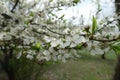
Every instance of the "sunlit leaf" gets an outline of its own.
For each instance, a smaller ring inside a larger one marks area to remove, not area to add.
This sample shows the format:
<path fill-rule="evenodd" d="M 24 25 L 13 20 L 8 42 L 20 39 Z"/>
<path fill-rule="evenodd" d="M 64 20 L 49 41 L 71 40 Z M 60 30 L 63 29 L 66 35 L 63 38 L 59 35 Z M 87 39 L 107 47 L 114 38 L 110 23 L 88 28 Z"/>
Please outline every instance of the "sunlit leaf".
<path fill-rule="evenodd" d="M 46 24 L 51 24 L 52 23 L 51 19 L 47 19 L 49 20 L 45 21 Z"/>
<path fill-rule="evenodd" d="M 52 2 L 54 0 L 49 0 L 49 2 Z"/>
<path fill-rule="evenodd" d="M 39 48 L 41 47 L 41 43 L 40 42 L 36 44 L 36 48 L 40 49 Z"/>
<path fill-rule="evenodd" d="M 94 34 L 97 28 L 97 21 L 95 17 L 93 15 L 92 22 L 92 36 Z"/>
<path fill-rule="evenodd" d="M 73 0 L 73 3 L 77 4 L 80 0 Z"/>
<path fill-rule="evenodd" d="M 118 53 L 116 54 L 120 53 L 120 46 L 111 46 L 111 48 L 116 52 L 114 53 Z"/>
<path fill-rule="evenodd" d="M 34 13 L 32 12 L 31 11 L 29 15 L 31 16 L 34 16 Z"/>
<path fill-rule="evenodd" d="M 27 19 L 24 23 L 27 25 L 30 23 L 29 19 L 28 21 Z"/>
<path fill-rule="evenodd" d="M 33 45 L 32 49 L 37 50 L 38 50 L 42 49 L 41 44 L 40 42 L 38 43 L 34 46 Z"/>
<path fill-rule="evenodd" d="M 81 49 L 83 47 L 83 43 L 78 45 L 77 44 L 76 48 Z"/>

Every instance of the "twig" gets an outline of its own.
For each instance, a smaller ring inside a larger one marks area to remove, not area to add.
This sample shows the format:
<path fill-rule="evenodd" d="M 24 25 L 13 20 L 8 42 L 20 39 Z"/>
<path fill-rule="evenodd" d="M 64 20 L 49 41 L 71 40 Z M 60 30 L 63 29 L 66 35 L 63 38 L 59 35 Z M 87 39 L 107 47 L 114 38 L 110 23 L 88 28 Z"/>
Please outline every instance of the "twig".
<path fill-rule="evenodd" d="M 64 35 L 62 36 L 67 35 L 69 34 L 64 34 L 57 32 L 54 31 L 50 29 L 45 25 L 42 25 L 43 29 L 45 27 L 47 30 L 51 32 L 59 35 Z M 41 24 L 34 23 L 30 23 L 33 25 L 38 25 L 39 26 Z"/>
<path fill-rule="evenodd" d="M 66 35 L 68 34 L 64 34 L 57 32 L 53 31 L 46 26 L 44 24 L 43 27 L 44 27 L 49 31 L 56 34 L 61 35 Z"/>
<path fill-rule="evenodd" d="M 34 29 L 31 31 L 38 33 L 39 34 L 43 34 L 49 36 L 51 36 L 45 32 L 38 32 L 38 31 Z"/>
<path fill-rule="evenodd" d="M 11 12 L 14 12 L 14 10 L 17 6 L 19 2 L 19 0 L 16 0 L 15 4 L 11 10 Z"/>
<path fill-rule="evenodd" d="M 119 36 L 118 38 L 112 39 L 107 39 L 109 40 L 105 39 L 107 40 L 100 39 L 96 39 L 90 38 L 90 40 L 92 40 L 102 42 L 110 42 L 115 41 L 119 39 L 120 39 Z"/>
<path fill-rule="evenodd" d="M 12 16 L 9 15 L 5 13 L 0 14 L 5 18 L 3 19 L 13 19 Z"/>

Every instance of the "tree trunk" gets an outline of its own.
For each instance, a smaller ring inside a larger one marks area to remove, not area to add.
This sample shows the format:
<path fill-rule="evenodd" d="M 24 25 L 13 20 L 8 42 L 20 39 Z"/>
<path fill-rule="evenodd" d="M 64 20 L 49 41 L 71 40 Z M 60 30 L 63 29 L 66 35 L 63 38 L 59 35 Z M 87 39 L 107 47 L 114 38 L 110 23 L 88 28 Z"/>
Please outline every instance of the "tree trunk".
<path fill-rule="evenodd" d="M 105 53 L 101 55 L 101 58 L 105 60 L 106 59 L 105 54 Z"/>
<path fill-rule="evenodd" d="M 3 69 L 6 73 L 8 77 L 8 80 L 15 80 L 14 77 L 15 79 L 13 68 L 10 64 L 9 66 L 9 62 L 4 62 L 4 64 L 2 64 Z M 7 63 L 8 63 L 8 64 L 7 65 Z"/>
<path fill-rule="evenodd" d="M 116 12 L 118 13 L 120 10 L 120 0 L 115 0 Z"/>
<path fill-rule="evenodd" d="M 14 72 L 13 67 L 10 63 L 10 61 L 13 57 L 13 50 L 11 49 L 5 49 L 3 50 L 2 50 L 4 55 L 2 60 L 0 60 L 0 61 L 2 65 L 3 70 L 5 71 L 8 77 L 8 80 L 15 80 Z"/>
<path fill-rule="evenodd" d="M 119 17 L 120 14 L 120 0 L 115 0 L 116 12 Z M 118 20 L 119 25 L 120 24 L 120 20 Z"/>
<path fill-rule="evenodd" d="M 10 71 L 6 74 L 8 74 L 8 79 L 11 80 L 15 80 L 14 71 L 10 70 L 12 71 Z"/>
<path fill-rule="evenodd" d="M 115 73 L 113 77 L 113 80 L 120 80 L 120 54 L 118 57 L 118 61 L 115 69 Z"/>

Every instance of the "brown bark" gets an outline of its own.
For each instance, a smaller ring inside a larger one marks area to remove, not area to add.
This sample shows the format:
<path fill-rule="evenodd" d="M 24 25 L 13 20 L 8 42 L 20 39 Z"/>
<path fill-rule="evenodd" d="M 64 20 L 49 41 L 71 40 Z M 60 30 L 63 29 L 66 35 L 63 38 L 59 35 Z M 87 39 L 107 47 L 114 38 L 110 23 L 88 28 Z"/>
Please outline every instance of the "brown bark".
<path fill-rule="evenodd" d="M 119 54 L 117 64 L 115 69 L 115 73 L 113 77 L 113 80 L 120 80 L 120 56 Z"/>
<path fill-rule="evenodd" d="M 106 59 L 105 54 L 105 53 L 101 55 L 101 58 L 105 60 Z"/>
<path fill-rule="evenodd" d="M 115 0 L 116 12 L 120 12 L 120 0 Z"/>
<path fill-rule="evenodd" d="M 15 80 L 14 72 L 13 67 L 14 66 L 10 65 L 10 61 L 13 57 L 13 50 L 11 49 L 5 49 L 3 50 L 2 50 L 4 55 L 2 60 L 0 60 L 1 65 L 3 69 L 6 73 L 8 77 L 8 80 Z"/>

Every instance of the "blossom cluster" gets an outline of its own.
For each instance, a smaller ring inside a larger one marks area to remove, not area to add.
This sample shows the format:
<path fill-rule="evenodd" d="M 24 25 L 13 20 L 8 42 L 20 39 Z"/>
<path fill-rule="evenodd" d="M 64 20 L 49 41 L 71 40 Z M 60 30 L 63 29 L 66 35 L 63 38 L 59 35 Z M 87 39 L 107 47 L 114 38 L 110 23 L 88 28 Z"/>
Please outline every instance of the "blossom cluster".
<path fill-rule="evenodd" d="M 115 18 L 111 22 L 111 19 L 106 20 L 103 22 L 101 21 L 97 22 L 97 18 L 93 17 L 92 24 L 90 25 L 81 25 L 76 27 L 71 25 L 68 27 L 66 27 L 63 19 L 61 18 L 52 21 L 52 19 L 49 15 L 56 17 L 55 16 L 52 12 L 53 10 L 58 9 L 63 5 L 68 5 L 69 3 L 69 6 L 73 4 L 73 0 L 64 0 L 66 1 L 60 0 L 32 0 L 19 0 L 18 4 L 13 12 L 11 12 L 11 8 L 12 10 L 14 5 L 13 3 L 18 0 L 13 0 L 9 1 L 1 0 L 0 3 L 0 48 L 1 50 L 5 48 L 11 48 L 17 51 L 19 53 L 15 55 L 19 58 L 23 55 L 30 59 L 36 59 L 39 61 L 45 60 L 48 61 L 55 61 L 60 60 L 66 63 L 66 59 L 74 57 L 80 57 L 80 56 L 77 51 L 78 50 L 85 50 L 89 52 L 93 55 L 98 54 L 103 54 L 111 50 L 113 50 L 113 44 L 115 47 L 115 42 L 117 42 L 120 38 L 120 33 L 117 21 L 116 22 L 117 18 Z"/>

